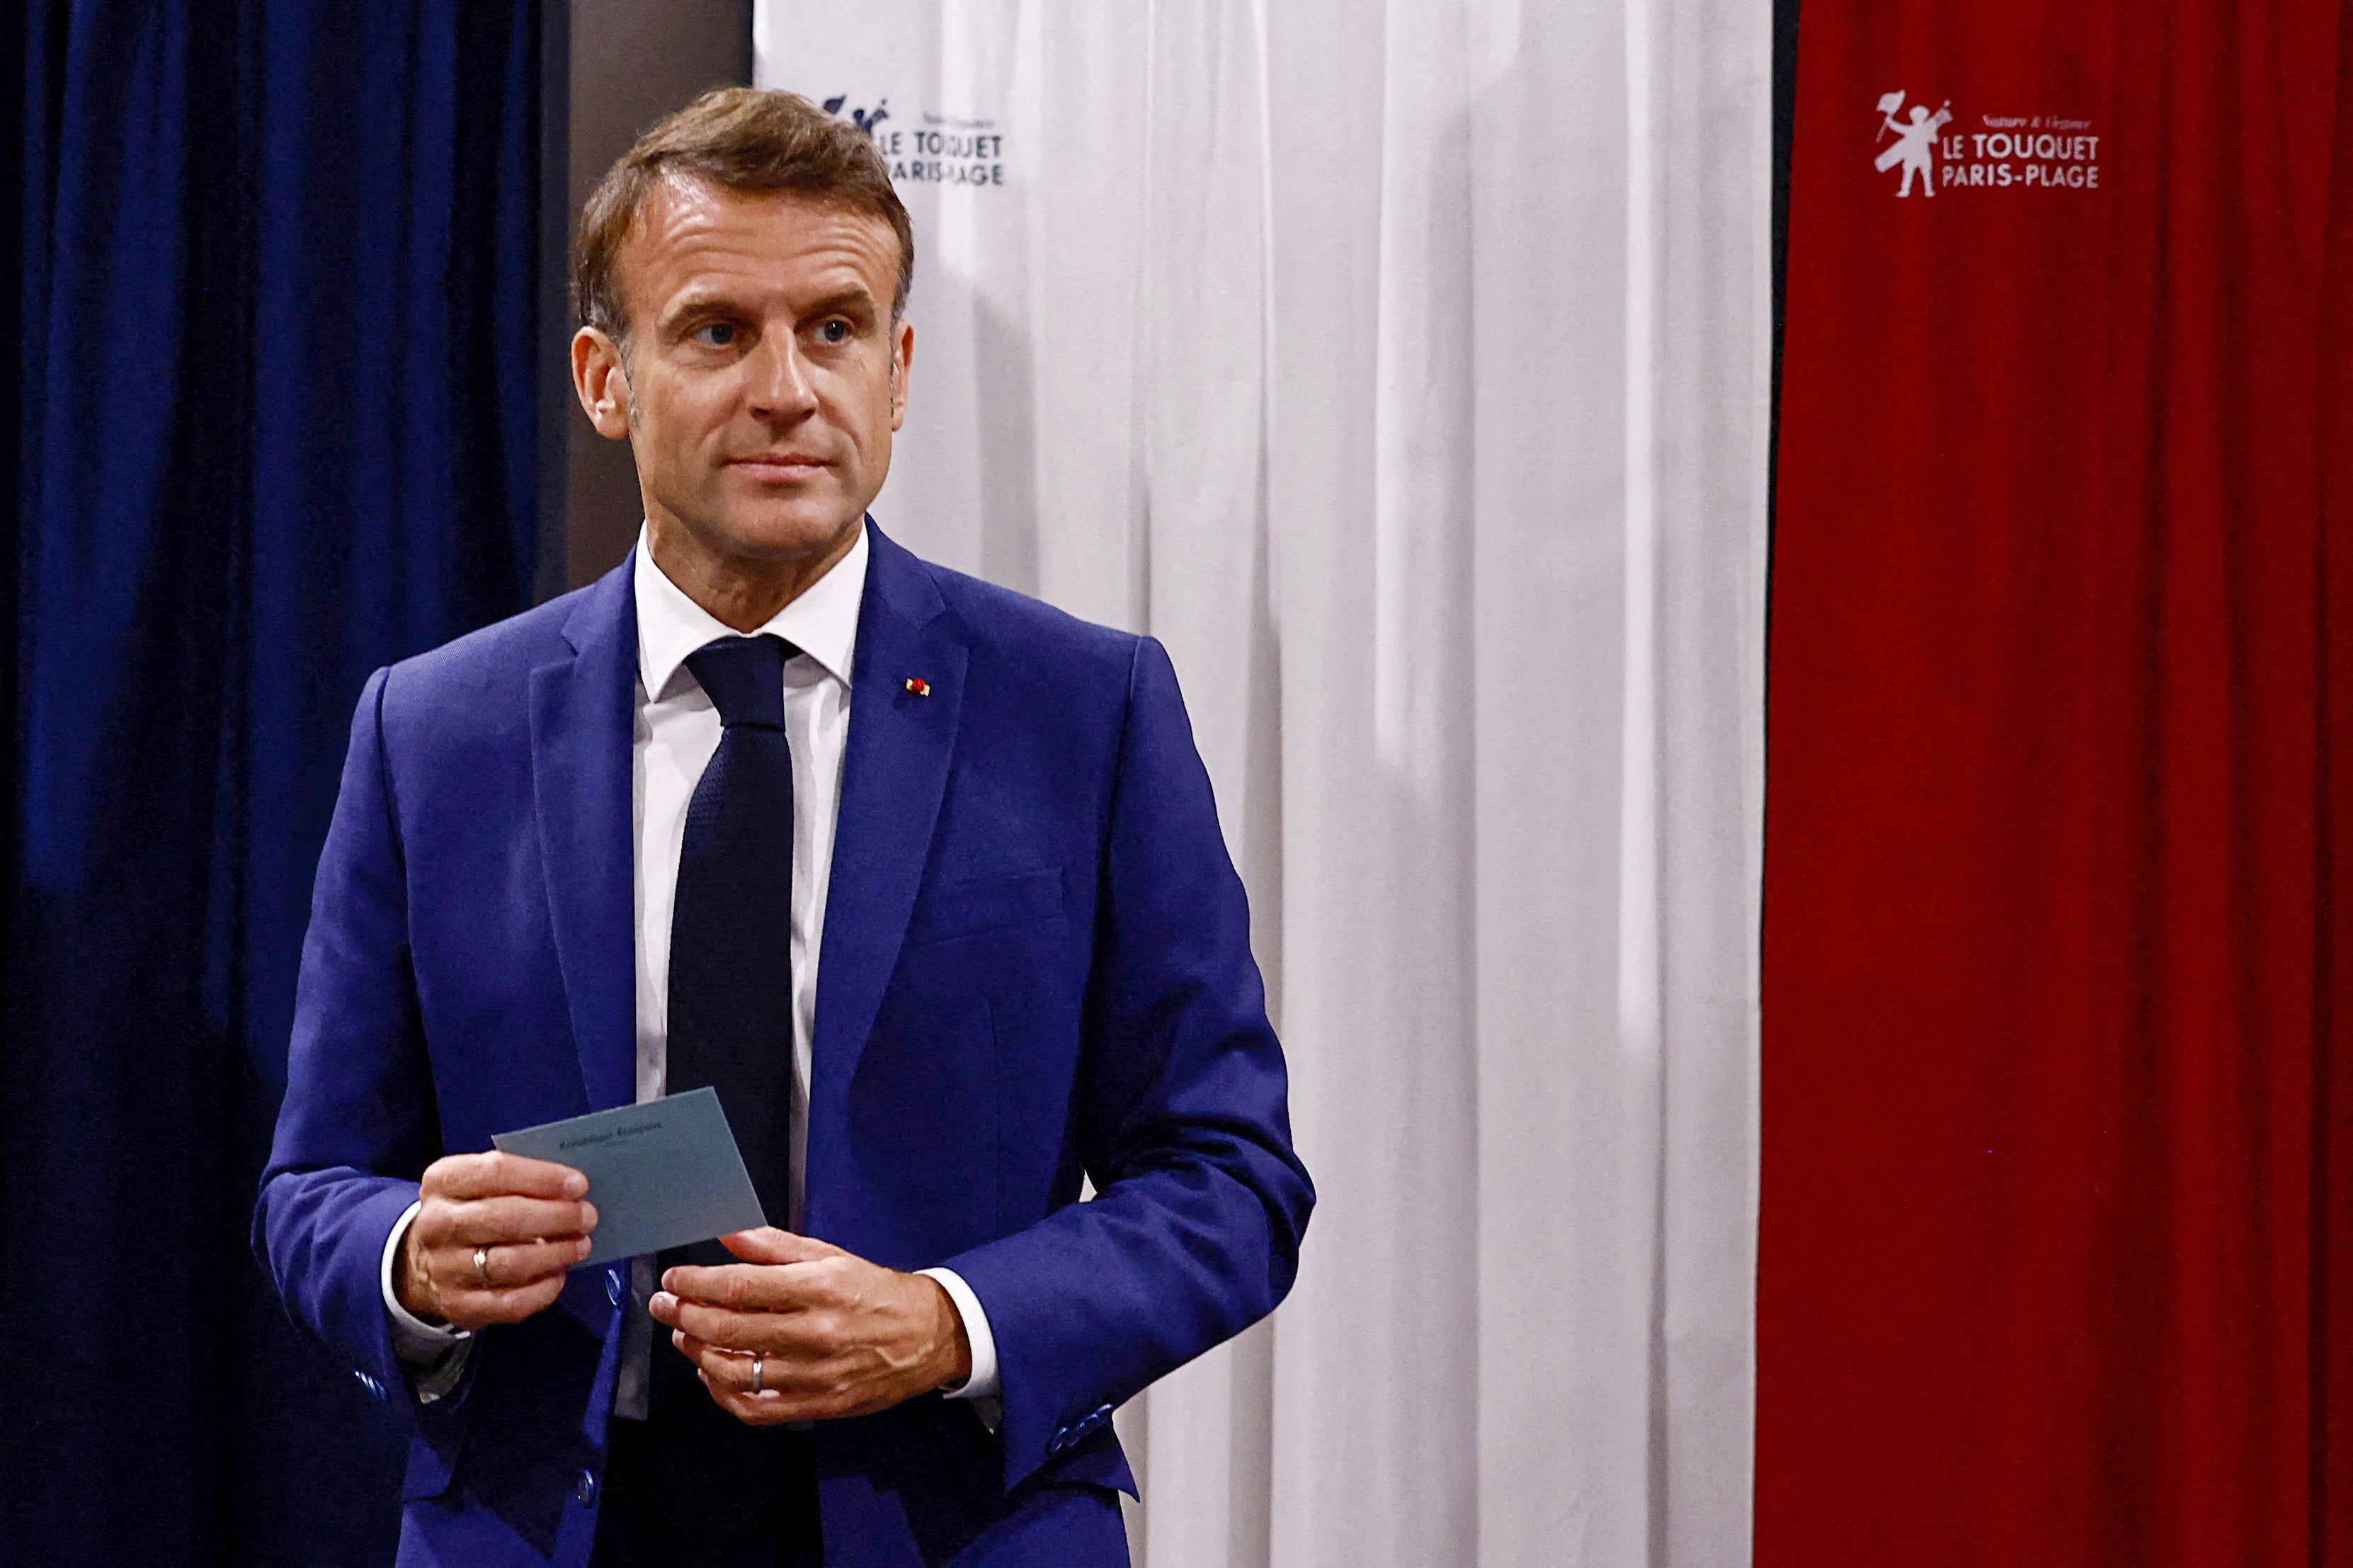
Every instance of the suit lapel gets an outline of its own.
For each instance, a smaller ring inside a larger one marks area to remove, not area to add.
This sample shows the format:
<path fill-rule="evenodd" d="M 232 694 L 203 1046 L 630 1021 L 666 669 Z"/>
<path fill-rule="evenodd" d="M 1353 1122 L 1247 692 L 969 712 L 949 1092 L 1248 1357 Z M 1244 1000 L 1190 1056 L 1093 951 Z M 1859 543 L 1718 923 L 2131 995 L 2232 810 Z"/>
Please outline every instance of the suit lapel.
<path fill-rule="evenodd" d="M 533 671 L 531 718 L 535 805 L 555 944 L 588 1107 L 599 1110 L 635 1100 L 635 939 L 630 736 L 638 653 L 632 580 L 634 554 L 588 589 L 563 629 L 575 654 Z"/>
<path fill-rule="evenodd" d="M 847 1127 L 848 1089 L 897 960 L 926 865 L 954 752 L 968 651 L 933 581 L 914 558 L 870 525 L 871 551 L 857 640 L 849 723 L 820 957 L 812 1056 L 807 1224 L 816 1231 L 827 1184 L 819 1170 L 834 1142 L 828 1132 Z M 907 689 L 910 679 L 924 683 L 926 695 Z"/>

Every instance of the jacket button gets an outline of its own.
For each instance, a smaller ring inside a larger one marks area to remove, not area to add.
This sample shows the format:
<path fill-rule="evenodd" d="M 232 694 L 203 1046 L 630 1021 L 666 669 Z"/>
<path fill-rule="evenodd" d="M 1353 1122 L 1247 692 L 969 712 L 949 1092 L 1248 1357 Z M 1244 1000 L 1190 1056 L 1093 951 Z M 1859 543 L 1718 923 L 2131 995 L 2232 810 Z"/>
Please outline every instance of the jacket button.
<path fill-rule="evenodd" d="M 385 1399 L 385 1394 L 381 1383 L 365 1371 L 355 1369 L 353 1375 L 362 1387 L 380 1402 Z"/>
<path fill-rule="evenodd" d="M 575 1500 L 584 1507 L 594 1507 L 598 1492 L 598 1481 L 595 1473 L 585 1468 L 577 1471 L 575 1493 Z"/>

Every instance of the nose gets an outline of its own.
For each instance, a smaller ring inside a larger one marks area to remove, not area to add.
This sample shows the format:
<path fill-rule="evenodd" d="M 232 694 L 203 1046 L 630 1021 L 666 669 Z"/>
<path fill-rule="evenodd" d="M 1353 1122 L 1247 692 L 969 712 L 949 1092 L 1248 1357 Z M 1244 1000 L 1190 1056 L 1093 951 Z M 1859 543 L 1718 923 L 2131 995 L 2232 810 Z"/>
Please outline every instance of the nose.
<path fill-rule="evenodd" d="M 817 406 L 809 364 L 800 350 L 797 335 L 790 332 L 766 332 L 746 362 L 748 412 L 765 421 L 794 422 L 812 413 Z"/>

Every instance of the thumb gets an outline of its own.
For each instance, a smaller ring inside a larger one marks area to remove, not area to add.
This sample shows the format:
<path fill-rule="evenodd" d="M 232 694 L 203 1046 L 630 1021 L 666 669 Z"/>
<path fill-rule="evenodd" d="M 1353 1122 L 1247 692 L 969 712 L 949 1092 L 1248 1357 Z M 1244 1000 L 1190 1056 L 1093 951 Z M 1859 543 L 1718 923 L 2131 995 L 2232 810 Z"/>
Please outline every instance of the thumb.
<path fill-rule="evenodd" d="M 830 1244 L 773 1226 L 762 1226 L 718 1237 L 730 1253 L 743 1261 L 762 1264 L 786 1264 L 814 1261 L 840 1254 L 843 1250 Z"/>

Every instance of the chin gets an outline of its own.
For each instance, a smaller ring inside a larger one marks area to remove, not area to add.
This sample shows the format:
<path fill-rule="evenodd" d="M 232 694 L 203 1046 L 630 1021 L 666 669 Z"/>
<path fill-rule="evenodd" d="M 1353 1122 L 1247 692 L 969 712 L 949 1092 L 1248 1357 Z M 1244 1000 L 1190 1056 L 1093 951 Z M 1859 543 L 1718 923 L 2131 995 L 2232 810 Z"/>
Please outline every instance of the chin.
<path fill-rule="evenodd" d="M 862 519 L 863 510 L 845 516 L 839 503 L 829 507 L 798 506 L 745 509 L 709 521 L 706 536 L 715 535 L 728 552 L 774 559 L 797 557 L 821 551 L 841 539 L 849 528 Z"/>

